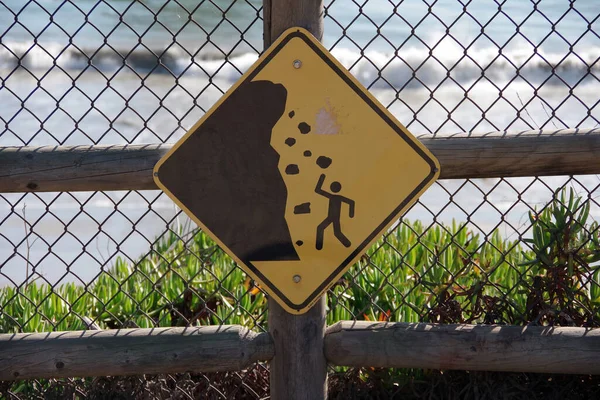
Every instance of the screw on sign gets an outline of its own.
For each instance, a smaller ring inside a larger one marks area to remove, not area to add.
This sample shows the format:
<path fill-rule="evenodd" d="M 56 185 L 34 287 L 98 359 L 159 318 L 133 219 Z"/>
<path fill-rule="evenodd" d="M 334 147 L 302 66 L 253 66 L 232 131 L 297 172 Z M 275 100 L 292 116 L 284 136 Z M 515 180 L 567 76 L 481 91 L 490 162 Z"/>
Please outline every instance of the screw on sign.
<path fill-rule="evenodd" d="M 439 164 L 427 149 L 417 140 L 304 29 L 294 28 L 285 32 L 155 167 L 155 179 L 158 185 L 252 277 L 290 313 L 304 313 L 439 176 Z"/>

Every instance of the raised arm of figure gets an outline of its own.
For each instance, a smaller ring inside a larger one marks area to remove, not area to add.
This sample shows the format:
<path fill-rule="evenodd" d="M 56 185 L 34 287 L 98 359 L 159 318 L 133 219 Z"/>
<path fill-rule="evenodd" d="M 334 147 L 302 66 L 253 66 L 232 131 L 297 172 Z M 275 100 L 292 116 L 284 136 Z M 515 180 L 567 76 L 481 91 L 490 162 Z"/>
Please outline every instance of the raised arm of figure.
<path fill-rule="evenodd" d="M 316 193 L 330 198 L 331 194 L 323 190 L 322 187 L 325 180 L 326 176 L 325 174 L 321 174 L 321 175 L 316 186 L 315 191 Z"/>

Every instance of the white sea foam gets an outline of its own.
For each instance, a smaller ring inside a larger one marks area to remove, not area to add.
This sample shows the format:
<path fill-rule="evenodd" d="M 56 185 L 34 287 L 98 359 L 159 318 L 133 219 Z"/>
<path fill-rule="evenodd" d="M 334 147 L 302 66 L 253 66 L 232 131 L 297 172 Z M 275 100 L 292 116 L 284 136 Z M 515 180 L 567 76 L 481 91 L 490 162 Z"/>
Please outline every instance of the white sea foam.
<path fill-rule="evenodd" d="M 600 47 L 590 47 L 585 52 L 569 53 L 556 53 L 528 48 L 517 50 L 503 51 L 496 47 L 465 50 L 455 43 L 447 41 L 440 44 L 431 51 L 418 48 L 408 48 L 395 52 L 367 51 L 363 53 L 345 48 L 334 48 L 331 53 L 365 85 L 377 88 L 411 88 L 427 86 L 431 88 L 445 81 L 465 85 L 481 79 L 498 84 L 509 82 L 516 78 L 535 83 L 545 82 L 562 85 L 566 82 L 571 85 L 580 81 L 598 81 L 588 74 L 600 74 Z M 150 72 L 172 74 L 176 76 L 198 76 L 212 77 L 233 82 L 257 60 L 257 53 L 235 54 L 226 60 L 222 55 L 200 54 L 193 57 L 178 48 L 164 50 L 139 47 L 134 50 L 116 50 L 106 47 L 99 49 L 85 49 L 54 43 L 39 45 L 21 42 L 7 42 L 0 49 L 0 73 L 4 74 L 16 66 L 33 70 L 46 69 L 56 66 L 66 70 L 78 70 L 89 68 L 110 72 L 121 68 L 143 74 Z"/>

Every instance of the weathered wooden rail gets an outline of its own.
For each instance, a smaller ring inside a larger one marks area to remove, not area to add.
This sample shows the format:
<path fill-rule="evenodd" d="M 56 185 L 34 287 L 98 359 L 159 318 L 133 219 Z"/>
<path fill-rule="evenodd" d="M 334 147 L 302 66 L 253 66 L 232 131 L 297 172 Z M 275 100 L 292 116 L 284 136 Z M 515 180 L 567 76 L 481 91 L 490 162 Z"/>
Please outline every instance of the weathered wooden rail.
<path fill-rule="evenodd" d="M 0 380 L 118 375 L 131 375 L 188 372 L 234 371 L 243 369 L 255 361 L 273 361 L 275 354 L 285 355 L 270 367 L 272 376 L 282 374 L 281 380 L 290 384 L 287 389 L 294 387 L 294 381 L 285 378 L 293 375 L 282 370 L 290 367 L 296 374 L 307 374 L 322 385 L 326 371 L 321 371 L 315 363 L 309 371 L 302 371 L 289 363 L 289 355 L 298 352 L 310 353 L 309 349 L 278 349 L 270 333 L 256 333 L 239 326 L 205 326 L 207 327 L 134 329 L 0 335 Z M 533 327 L 419 324 L 403 323 L 379 323 L 360 321 L 344 321 L 328 327 L 324 337 L 324 356 L 330 364 L 341 366 L 356 366 L 528 372 L 586 374 L 600 374 L 600 329 L 561 327 Z M 278 397 L 287 398 L 288 390 Z M 287 330 L 295 332 L 294 325 Z M 304 315 L 305 319 L 311 320 L 310 315 Z"/>
<path fill-rule="evenodd" d="M 192 371 L 240 371 L 256 361 L 272 359 L 274 350 L 269 333 L 256 333 L 240 326 L 204 326 L 206 327 L 100 330 L 42 333 L 0 334 L 0 380 L 120 375 L 172 373 Z"/>
<path fill-rule="evenodd" d="M 450 325 L 415 323 L 377 323 L 361 321 L 343 321 L 328 327 L 325 338 L 325 356 L 333 365 L 436 369 L 449 370 L 533 372 L 542 373 L 600 374 L 599 352 L 600 348 L 600 329 L 569 327 L 502 326 L 496 325 Z"/>
<path fill-rule="evenodd" d="M 426 145 L 439 160 L 441 167 L 440 179 L 450 179 L 595 174 L 600 174 L 600 128 L 512 132 L 493 132 L 481 135 L 455 135 L 451 137 L 421 138 L 421 142 Z M 152 176 L 152 170 L 157 161 L 170 150 L 171 145 L 143 145 L 15 147 L 0 147 L 0 192 L 25 192 L 119 190 L 140 190 L 157 189 Z"/>

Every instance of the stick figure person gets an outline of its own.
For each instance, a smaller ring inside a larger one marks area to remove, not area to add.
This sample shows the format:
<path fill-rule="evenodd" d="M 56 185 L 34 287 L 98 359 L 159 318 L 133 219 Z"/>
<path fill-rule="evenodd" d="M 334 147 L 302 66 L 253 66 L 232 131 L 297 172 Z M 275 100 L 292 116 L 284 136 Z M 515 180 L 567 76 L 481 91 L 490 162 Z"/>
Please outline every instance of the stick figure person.
<path fill-rule="evenodd" d="M 341 232 L 341 213 L 342 203 L 347 203 L 349 206 L 349 217 L 354 218 L 355 202 L 350 199 L 340 195 L 334 194 L 339 192 L 343 186 L 337 181 L 331 182 L 330 189 L 333 193 L 325 192 L 322 188 L 326 176 L 325 174 L 321 174 L 315 190 L 316 193 L 328 198 L 329 200 L 328 214 L 324 221 L 319 224 L 317 228 L 316 245 L 316 250 L 321 250 L 323 246 L 324 231 L 329 225 L 333 224 L 334 236 L 346 247 L 350 247 L 351 243 L 349 239 Z"/>

